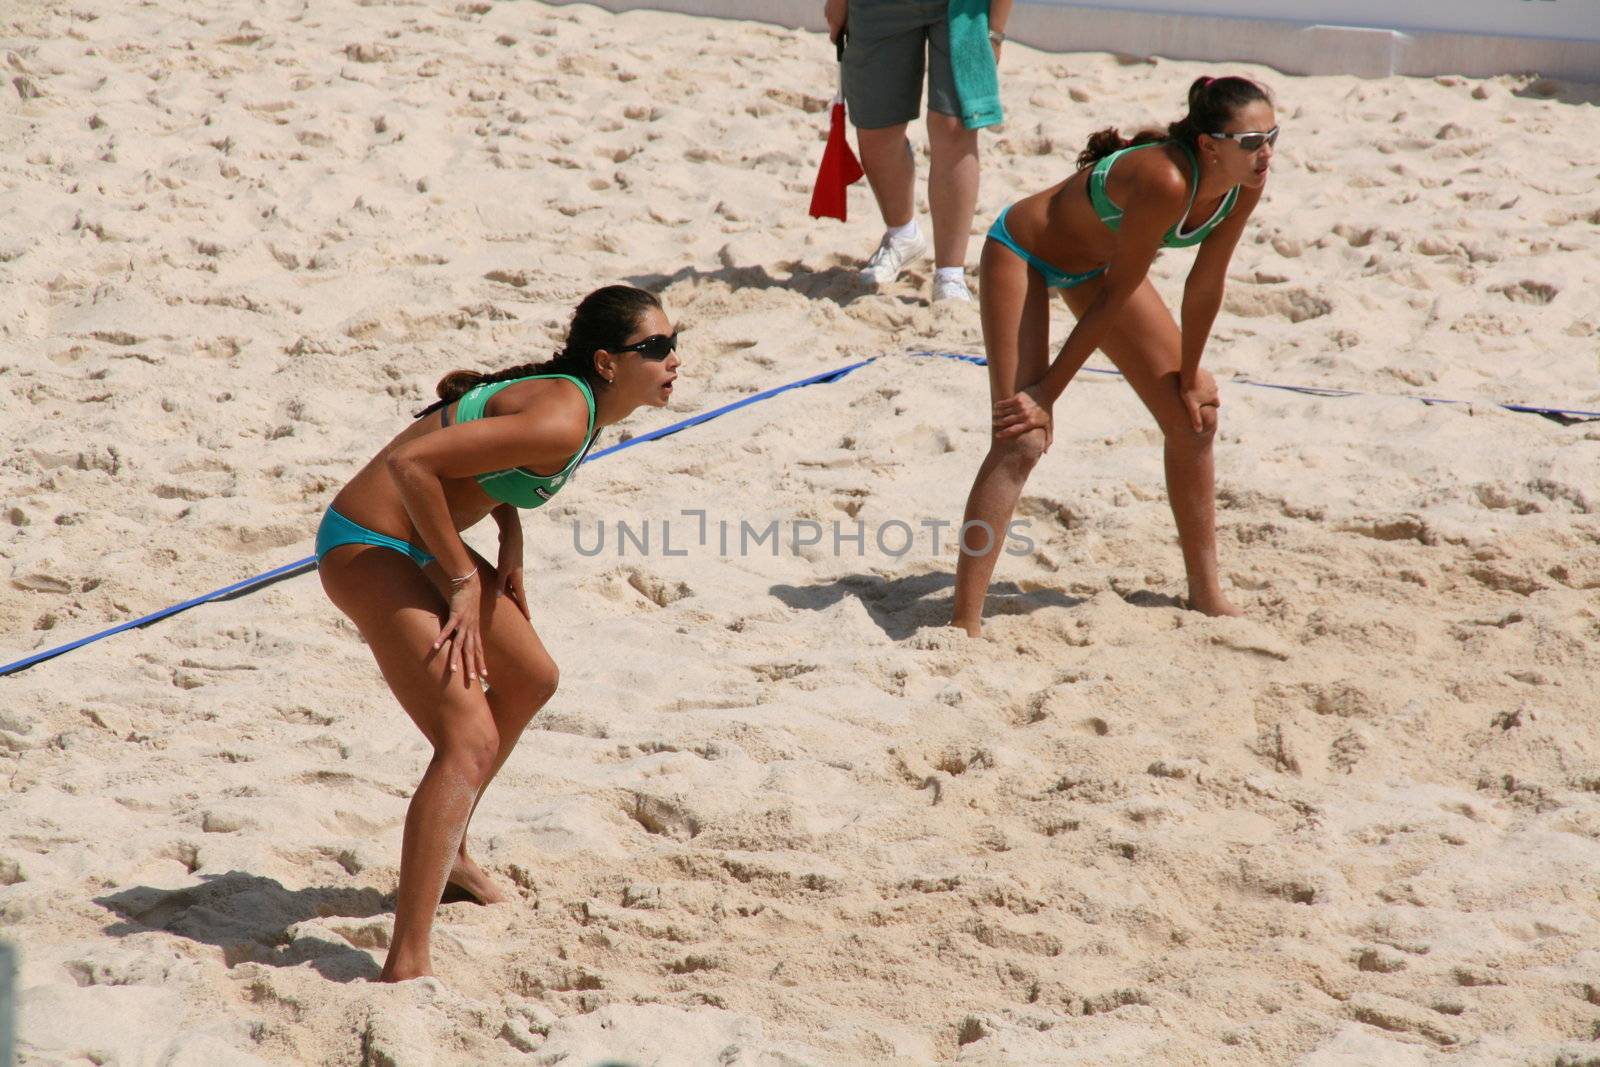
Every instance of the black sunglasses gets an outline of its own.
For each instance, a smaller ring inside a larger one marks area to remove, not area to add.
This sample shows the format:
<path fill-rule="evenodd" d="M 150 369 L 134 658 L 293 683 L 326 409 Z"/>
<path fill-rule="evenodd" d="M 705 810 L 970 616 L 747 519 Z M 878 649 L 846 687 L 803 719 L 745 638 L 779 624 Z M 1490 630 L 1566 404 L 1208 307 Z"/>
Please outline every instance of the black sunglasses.
<path fill-rule="evenodd" d="M 664 361 L 677 349 L 679 335 L 677 331 L 670 335 L 653 335 L 637 343 L 617 348 L 615 352 L 637 352 L 643 358 L 654 361 Z"/>
<path fill-rule="evenodd" d="M 1275 145 L 1279 135 L 1279 127 L 1275 126 L 1271 130 L 1264 132 L 1224 133 L 1213 133 L 1209 135 L 1219 139 L 1234 140 L 1245 152 L 1256 152 L 1265 145 Z"/>

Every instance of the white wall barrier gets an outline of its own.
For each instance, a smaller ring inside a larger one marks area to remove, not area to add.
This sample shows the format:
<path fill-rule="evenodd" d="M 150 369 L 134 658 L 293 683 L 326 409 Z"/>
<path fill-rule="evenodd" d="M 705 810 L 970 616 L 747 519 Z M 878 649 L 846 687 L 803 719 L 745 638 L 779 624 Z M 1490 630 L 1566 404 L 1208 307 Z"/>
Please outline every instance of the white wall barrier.
<path fill-rule="evenodd" d="M 1404 0 L 1294 0 L 1293 4 L 1277 0 L 1054 0 L 1030 0 L 1033 6 L 1098 8 L 1139 13 L 1287 21 L 1307 25 L 1325 25 L 1496 36 L 1600 40 L 1600 5 L 1591 0 Z"/>
<path fill-rule="evenodd" d="M 1348 74 L 1367 77 L 1401 75 L 1537 73 L 1553 78 L 1600 83 L 1600 0 L 1305 0 L 1289 4 L 1277 0 L 1017 0 L 1007 30 L 1010 38 L 1042 49 L 1063 52 L 1096 51 L 1203 61 L 1260 63 L 1289 74 Z M 583 0 L 612 11 L 646 8 L 717 17 L 748 19 L 813 30 L 823 29 L 822 0 Z"/>

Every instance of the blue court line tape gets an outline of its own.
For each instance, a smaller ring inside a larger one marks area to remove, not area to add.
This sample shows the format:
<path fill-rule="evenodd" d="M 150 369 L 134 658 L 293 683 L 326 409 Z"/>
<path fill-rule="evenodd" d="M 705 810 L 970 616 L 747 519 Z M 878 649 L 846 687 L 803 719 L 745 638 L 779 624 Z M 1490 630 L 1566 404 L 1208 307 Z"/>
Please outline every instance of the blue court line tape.
<path fill-rule="evenodd" d="M 225 587 L 63 645 L 39 652 L 0 667 L 0 677 L 19 672 L 39 663 L 130 629 L 140 628 L 209 602 L 234 598 L 256 589 L 314 569 L 316 564 L 315 555 L 304 558 Z M 766 390 L 608 447 L 586 457 L 584 464 L 646 442 L 661 439 L 789 391 L 813 385 L 832 383 L 876 361 L 877 356 Z"/>
<path fill-rule="evenodd" d="M 877 356 L 862 361 L 769 389 L 668 426 L 608 447 L 589 456 L 586 463 L 644 442 L 663 438 L 750 405 L 769 399 L 787 391 L 812 385 L 832 383 L 861 368 L 877 361 Z"/>
<path fill-rule="evenodd" d="M 83 638 L 33 654 L 0 667 L 0 677 L 16 673 L 44 661 L 127 630 L 146 626 L 205 603 L 235 598 L 259 588 L 315 569 L 315 556 L 308 557 Z M 834 382 L 876 361 L 874 357 L 772 388 L 608 447 L 585 458 L 587 463 L 645 442 L 661 439 L 794 389 Z M 1372 396 L 1416 400 L 1426 404 L 1468 404 L 1472 401 L 1386 393 L 1366 393 L 1344 389 L 1237 380 L 1233 384 L 1293 392 L 1304 395 L 1334 398 Z M 1498 407 L 1515 412 L 1536 414 L 1563 419 L 1600 419 L 1600 411 L 1499 403 Z M 952 352 L 921 350 L 910 352 L 910 356 L 940 358 L 982 366 L 988 365 L 984 357 Z M 1121 377 L 1117 370 L 1083 367 L 1084 372 Z"/>
<path fill-rule="evenodd" d="M 1240 379 L 1232 379 L 1227 384 L 1292 392 L 1312 396 L 1333 398 L 1356 397 L 1378 397 L 1414 400 L 1426 404 L 1462 405 L 1482 402 L 1394 393 L 1372 393 L 1327 387 L 1293 385 Z M 1514 412 L 1536 414 L 1551 418 L 1570 420 L 1600 419 L 1599 411 L 1494 402 L 1494 406 Z M 984 357 L 958 353 L 928 350 L 911 351 L 911 356 L 940 358 L 982 366 L 988 365 Z M 1115 370 L 1084 367 L 1083 372 L 1121 377 L 1120 372 Z"/>
<path fill-rule="evenodd" d="M 66 644 L 34 654 L 0 668 L 0 676 L 20 671 L 35 664 L 130 629 L 143 627 L 204 603 L 239 595 L 250 589 L 312 569 L 315 564 L 315 557 L 308 557 L 226 587 Z"/>

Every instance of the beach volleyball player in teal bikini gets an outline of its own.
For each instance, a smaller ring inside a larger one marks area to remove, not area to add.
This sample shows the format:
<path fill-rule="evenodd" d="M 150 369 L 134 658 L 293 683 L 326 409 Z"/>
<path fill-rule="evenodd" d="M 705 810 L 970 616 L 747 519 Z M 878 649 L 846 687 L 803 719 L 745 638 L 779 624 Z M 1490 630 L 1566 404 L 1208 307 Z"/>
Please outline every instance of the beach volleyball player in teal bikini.
<path fill-rule="evenodd" d="M 1092 135 L 1072 176 L 1005 209 L 989 231 L 980 263 L 980 306 L 992 401 L 992 441 L 969 496 L 957 569 L 952 624 L 978 636 L 986 594 L 1002 543 L 1027 477 L 1053 440 L 1053 405 L 1094 349 L 1104 350 L 1154 416 L 1163 433 L 1168 494 L 1179 532 L 1192 608 L 1210 615 L 1238 614 L 1218 582 L 1215 538 L 1213 446 L 1220 404 L 1215 379 L 1199 365 L 1223 294 L 1230 258 L 1265 186 L 1278 133 L 1274 110 L 1265 89 L 1246 78 L 1198 78 L 1189 89 L 1189 113 L 1163 134 L 1146 131 L 1128 143 L 1112 128 Z M 1159 250 L 1199 246 L 1184 289 L 1179 326 L 1146 275 Z M 1058 290 L 1078 320 L 1053 362 L 1049 356 L 1048 317 L 1051 290 Z"/>
<path fill-rule="evenodd" d="M 448 883 L 487 904 L 504 897 L 467 853 L 465 830 L 476 805 L 534 714 L 556 692 L 557 668 L 534 629 L 524 587 L 519 509 L 538 508 L 569 482 L 601 427 L 620 421 L 639 407 L 666 405 L 678 367 L 676 334 L 657 299 L 645 290 L 613 285 L 591 293 L 577 306 L 563 351 L 550 361 L 486 375 L 457 370 L 438 383 L 439 400 L 389 442 L 334 499 L 318 531 L 316 551 L 323 588 L 365 638 L 390 689 L 435 750 L 409 806 L 404 830 L 394 930 L 381 978 L 393 982 L 431 973 L 429 938 L 434 914 Z M 493 565 L 467 547 L 460 533 L 491 514 L 500 530 L 498 559 Z"/>

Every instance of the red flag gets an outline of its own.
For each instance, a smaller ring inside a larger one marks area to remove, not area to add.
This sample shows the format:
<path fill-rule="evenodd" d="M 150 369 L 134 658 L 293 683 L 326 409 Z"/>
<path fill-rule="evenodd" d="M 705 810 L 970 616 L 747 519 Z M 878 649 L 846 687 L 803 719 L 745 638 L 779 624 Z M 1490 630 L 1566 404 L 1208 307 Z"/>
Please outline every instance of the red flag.
<path fill-rule="evenodd" d="M 815 217 L 832 217 L 844 222 L 847 218 L 847 187 L 865 176 L 861 165 L 847 142 L 845 126 L 845 106 L 841 96 L 836 96 L 832 106 L 829 134 L 814 188 L 810 206 L 810 216 Z"/>

